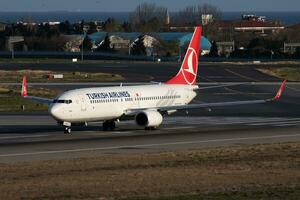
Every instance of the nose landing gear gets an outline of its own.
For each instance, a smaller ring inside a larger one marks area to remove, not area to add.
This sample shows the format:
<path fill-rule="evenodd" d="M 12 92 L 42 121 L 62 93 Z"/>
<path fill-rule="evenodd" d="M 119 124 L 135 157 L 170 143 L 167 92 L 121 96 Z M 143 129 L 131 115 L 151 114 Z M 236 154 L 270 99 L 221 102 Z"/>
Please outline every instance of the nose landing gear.
<path fill-rule="evenodd" d="M 71 134 L 71 123 L 69 122 L 63 122 L 61 123 L 64 127 L 64 133 L 67 134 Z M 60 124 L 59 121 L 58 123 Z"/>
<path fill-rule="evenodd" d="M 111 131 L 115 130 L 116 126 L 116 124 L 114 120 L 110 120 L 108 121 L 104 121 L 103 124 L 103 131 Z M 71 134 L 71 123 L 66 122 L 60 123 L 60 124 L 64 126 L 64 134 Z M 87 123 L 85 123 L 85 126 L 87 126 Z"/>
<path fill-rule="evenodd" d="M 64 130 L 64 134 L 71 134 L 71 127 L 65 127 Z"/>

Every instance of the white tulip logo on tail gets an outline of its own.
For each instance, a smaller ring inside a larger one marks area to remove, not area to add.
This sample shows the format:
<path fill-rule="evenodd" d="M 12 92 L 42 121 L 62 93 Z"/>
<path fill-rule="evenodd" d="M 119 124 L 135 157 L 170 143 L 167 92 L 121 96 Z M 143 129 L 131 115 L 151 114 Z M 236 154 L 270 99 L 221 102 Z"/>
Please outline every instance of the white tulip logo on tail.
<path fill-rule="evenodd" d="M 195 81 L 197 75 L 198 57 L 196 51 L 192 48 L 190 47 L 187 52 L 187 60 L 185 60 L 182 66 L 182 71 L 181 71 L 184 77 L 185 81 L 189 84 L 193 84 Z"/>

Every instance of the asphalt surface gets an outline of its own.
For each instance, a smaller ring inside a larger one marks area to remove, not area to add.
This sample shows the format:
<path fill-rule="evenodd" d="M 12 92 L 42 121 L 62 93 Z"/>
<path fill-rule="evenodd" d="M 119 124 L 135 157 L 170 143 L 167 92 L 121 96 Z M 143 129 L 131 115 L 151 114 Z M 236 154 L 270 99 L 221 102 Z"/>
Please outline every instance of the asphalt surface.
<path fill-rule="evenodd" d="M 63 64 L 59 63 L 28 63 L 24 64 L 20 63 L 0 63 L 0 70 L 21 70 L 25 69 L 40 70 L 51 70 L 61 72 L 65 71 L 96 72 L 103 72 L 119 74 L 126 78 L 126 82 L 135 82 L 152 80 L 160 82 L 168 79 L 177 73 L 181 64 L 182 63 L 154 63 L 148 62 L 144 63 L 130 62 L 124 62 L 120 63 L 87 63 L 89 64 L 81 63 L 67 63 Z M 268 76 L 256 70 L 256 68 L 268 66 L 274 66 L 278 67 L 289 66 L 294 66 L 294 64 L 283 64 L 279 65 L 275 64 L 260 65 L 246 64 L 239 64 L 215 63 L 200 62 L 198 72 L 199 77 L 198 82 L 222 82 L 267 81 L 279 81 L 279 79 Z"/>
<path fill-rule="evenodd" d="M 93 156 L 99 153 L 143 153 L 147 152 L 203 148 L 220 146 L 280 142 L 291 142 L 300 140 L 300 85 L 296 83 L 288 83 L 280 102 L 258 105 L 229 107 L 225 108 L 194 110 L 187 112 L 180 112 L 171 117 L 167 117 L 159 130 L 148 132 L 136 126 L 131 122 L 121 122 L 115 132 L 102 132 L 99 124 L 91 124 L 87 127 L 74 127 L 72 135 L 64 135 L 61 127 L 57 126 L 55 121 L 45 114 L 13 114 L 9 113 L 0 115 L 0 162 L 43 160 L 62 158 Z M 198 82 L 204 87 L 218 83 L 239 82 L 244 84 L 235 86 L 205 90 L 201 90 L 193 103 L 210 102 L 219 102 L 270 98 L 274 96 L 282 81 L 276 78 L 268 76 L 259 72 L 255 68 L 260 66 L 200 63 Z M 27 64 L 25 68 L 36 69 L 70 71 L 96 71 L 122 74 L 131 84 L 135 81 L 146 82 L 145 77 L 151 76 L 156 81 L 166 80 L 177 72 L 178 64 L 139 64 L 135 63 L 115 64 L 93 64 L 89 65 L 81 64 L 74 64 L 64 65 L 63 64 Z M 41 87 L 57 88 L 63 91 L 74 88 L 94 86 L 98 83 L 77 84 L 79 83 L 59 84 L 52 83 Z M 24 69 L 22 65 L 14 64 L 0 65 L 0 69 Z"/>
<path fill-rule="evenodd" d="M 147 132 L 130 122 L 122 122 L 118 124 L 118 129 L 113 132 L 102 132 L 100 129 L 100 124 L 92 124 L 87 127 L 74 127 L 73 135 L 64 135 L 61 128 L 55 125 L 55 121 L 47 116 L 29 115 L 30 116 L 19 115 L 17 116 L 0 116 L 1 125 L 0 140 L 0 163 L 20 161 L 44 160 L 94 156 L 100 153 L 144 153 L 149 152 L 164 151 L 215 147 L 219 146 L 253 144 L 280 142 L 300 141 L 300 118 L 281 118 L 247 117 L 243 118 L 237 117 L 180 117 L 166 118 L 165 122 L 158 130 Z"/>

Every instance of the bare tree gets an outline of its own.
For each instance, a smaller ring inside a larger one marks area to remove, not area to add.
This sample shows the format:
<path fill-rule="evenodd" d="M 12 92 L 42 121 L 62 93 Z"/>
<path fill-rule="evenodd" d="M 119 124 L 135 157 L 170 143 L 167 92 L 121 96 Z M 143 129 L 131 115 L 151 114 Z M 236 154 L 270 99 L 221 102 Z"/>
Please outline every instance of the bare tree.
<path fill-rule="evenodd" d="M 176 17 L 175 18 L 175 22 L 179 25 L 190 25 L 192 26 L 200 23 L 199 18 L 200 17 L 197 12 L 197 7 L 195 6 L 188 6 L 179 11 Z"/>
<path fill-rule="evenodd" d="M 214 20 L 219 20 L 221 18 L 222 14 L 221 10 L 217 7 L 209 4 L 204 3 L 206 4 L 198 5 L 198 9 L 197 12 L 198 12 L 200 16 L 204 14 L 210 14 L 212 15 Z"/>
<path fill-rule="evenodd" d="M 167 8 L 158 6 L 156 4 L 152 3 L 143 3 L 139 5 L 138 5 L 135 10 L 131 13 L 130 18 L 130 23 L 131 23 L 134 30 L 139 31 L 156 31 L 163 27 L 165 23 L 166 19 Z"/>
<path fill-rule="evenodd" d="M 198 25 L 202 23 L 202 21 L 201 19 L 203 14 L 209 14 L 213 16 L 213 20 L 220 19 L 221 17 L 221 10 L 215 6 L 208 4 L 200 4 L 202 5 L 188 6 L 179 11 L 176 17 L 175 18 L 175 23 L 179 25 Z"/>

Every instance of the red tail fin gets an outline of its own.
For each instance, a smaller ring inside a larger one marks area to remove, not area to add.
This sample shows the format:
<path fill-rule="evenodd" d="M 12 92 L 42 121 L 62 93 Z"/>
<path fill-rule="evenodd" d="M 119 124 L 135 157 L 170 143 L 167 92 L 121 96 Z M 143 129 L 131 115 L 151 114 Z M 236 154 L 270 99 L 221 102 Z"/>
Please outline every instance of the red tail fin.
<path fill-rule="evenodd" d="M 177 75 L 173 77 L 173 78 L 166 82 L 166 84 L 183 84 L 194 85 L 196 82 L 198 67 L 198 61 L 200 49 L 200 44 L 202 29 L 202 27 L 196 27 L 193 36 L 191 40 L 187 51 L 182 64 L 180 70 Z"/>
<path fill-rule="evenodd" d="M 22 84 L 22 88 L 21 95 L 24 97 L 28 96 L 27 95 L 27 85 L 26 76 L 24 76 L 23 79 Z"/>

